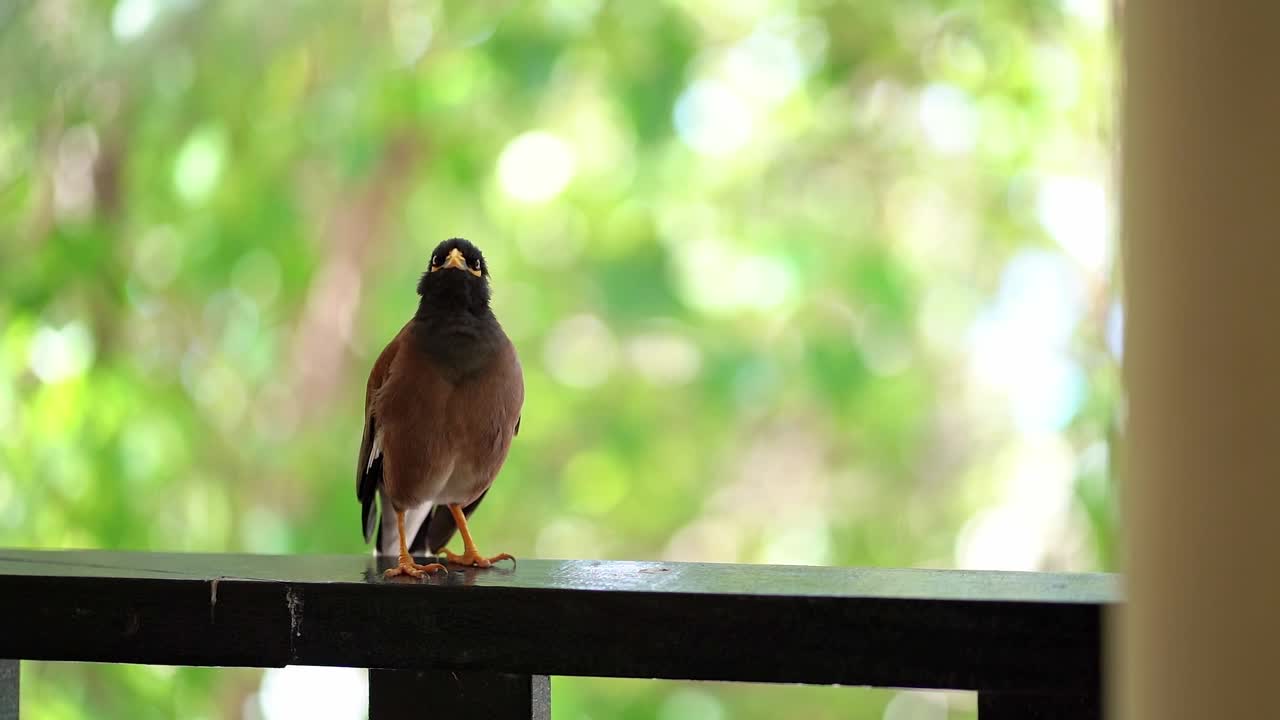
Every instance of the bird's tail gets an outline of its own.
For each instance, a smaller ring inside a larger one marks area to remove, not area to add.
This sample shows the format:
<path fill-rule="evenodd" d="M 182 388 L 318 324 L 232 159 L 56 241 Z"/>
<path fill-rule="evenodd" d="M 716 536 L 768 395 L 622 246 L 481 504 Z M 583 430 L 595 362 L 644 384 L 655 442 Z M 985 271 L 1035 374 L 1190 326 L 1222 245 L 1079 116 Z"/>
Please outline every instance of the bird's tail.
<path fill-rule="evenodd" d="M 374 551 L 375 555 L 387 555 L 395 558 L 399 553 L 399 539 L 395 513 L 385 491 L 379 489 L 381 516 L 377 530 Z M 426 521 L 434 506 L 429 503 L 405 512 L 405 531 L 410 553 L 414 555 L 428 555 L 427 542 Z"/>

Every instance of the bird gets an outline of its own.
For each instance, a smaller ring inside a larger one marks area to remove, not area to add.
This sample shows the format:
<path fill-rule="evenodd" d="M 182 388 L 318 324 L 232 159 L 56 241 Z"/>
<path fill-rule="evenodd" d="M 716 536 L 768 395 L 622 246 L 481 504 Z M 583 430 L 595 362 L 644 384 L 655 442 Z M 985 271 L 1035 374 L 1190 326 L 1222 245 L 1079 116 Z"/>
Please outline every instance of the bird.
<path fill-rule="evenodd" d="M 482 568 L 513 558 L 508 552 L 486 557 L 477 548 L 466 522 L 488 492 L 507 458 L 513 438 L 519 433 L 524 399 L 523 373 L 516 349 L 492 311 L 489 269 L 482 251 L 467 239 L 455 237 L 438 243 L 417 285 L 418 309 L 376 358 L 367 381 L 363 433 L 358 457 L 356 491 L 362 507 L 362 528 L 366 544 L 376 535 L 374 555 L 398 555 L 398 563 L 384 572 L 385 577 L 405 575 L 417 578 L 447 569 L 443 563 L 416 564 L 413 554 L 438 556 L 442 550 L 449 564 Z M 463 552 L 458 555 L 444 548 L 457 530 L 462 534 Z"/>

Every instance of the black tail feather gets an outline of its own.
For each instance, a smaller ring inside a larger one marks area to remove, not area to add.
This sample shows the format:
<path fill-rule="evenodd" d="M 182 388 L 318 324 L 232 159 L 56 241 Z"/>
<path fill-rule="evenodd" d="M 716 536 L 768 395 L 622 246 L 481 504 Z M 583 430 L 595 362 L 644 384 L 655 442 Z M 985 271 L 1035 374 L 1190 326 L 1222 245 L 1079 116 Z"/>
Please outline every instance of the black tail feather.
<path fill-rule="evenodd" d="M 360 498 L 362 505 L 362 524 L 363 534 L 366 544 L 373 537 L 375 527 L 380 527 L 376 504 L 377 488 L 382 478 L 382 457 L 374 458 L 374 460 L 365 476 L 365 480 L 362 484 Z"/>
<path fill-rule="evenodd" d="M 432 555 L 434 554 L 428 546 L 428 530 L 431 525 L 433 516 L 443 509 L 447 513 L 447 508 L 436 506 L 427 517 L 419 526 L 409 546 L 409 550 L 411 554 L 421 556 Z"/>
<path fill-rule="evenodd" d="M 415 539 L 415 543 L 426 533 L 423 546 L 431 554 L 439 553 L 447 544 L 456 532 L 457 528 L 454 518 L 447 506 L 436 506 L 424 522 L 420 531 Z M 487 490 L 474 501 L 463 509 L 464 516 L 468 519 L 487 494 Z"/>

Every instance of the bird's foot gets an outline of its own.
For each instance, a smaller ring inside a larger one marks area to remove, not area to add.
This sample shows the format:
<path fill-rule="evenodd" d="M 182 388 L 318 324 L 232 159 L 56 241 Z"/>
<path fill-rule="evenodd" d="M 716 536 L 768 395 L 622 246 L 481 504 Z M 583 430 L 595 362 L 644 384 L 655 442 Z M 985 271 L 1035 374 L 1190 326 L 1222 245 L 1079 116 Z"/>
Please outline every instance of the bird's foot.
<path fill-rule="evenodd" d="M 416 564 L 411 556 L 404 554 L 399 557 L 398 566 L 387 569 L 384 573 L 384 577 L 392 577 L 400 575 L 408 575 L 416 578 L 420 578 L 438 571 L 443 571 L 447 574 L 447 568 L 441 563 Z"/>
<path fill-rule="evenodd" d="M 469 548 L 462 554 L 456 554 L 446 549 L 442 550 L 449 564 L 482 568 L 489 568 L 495 563 L 502 560 L 516 560 L 511 554 L 503 553 L 487 558 L 481 555 L 473 548 Z"/>

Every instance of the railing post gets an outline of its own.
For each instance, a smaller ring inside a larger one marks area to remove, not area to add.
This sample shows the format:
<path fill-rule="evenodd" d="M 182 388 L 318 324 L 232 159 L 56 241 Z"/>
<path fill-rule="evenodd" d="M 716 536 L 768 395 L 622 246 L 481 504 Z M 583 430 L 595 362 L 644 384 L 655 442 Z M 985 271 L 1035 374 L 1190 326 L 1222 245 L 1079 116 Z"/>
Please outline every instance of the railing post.
<path fill-rule="evenodd" d="M 550 720 L 550 677 L 543 675 L 524 675 L 469 671 L 429 670 L 425 671 L 370 669 L 369 674 L 369 720 L 397 720 L 401 718 L 446 717 L 452 720 Z"/>
<path fill-rule="evenodd" d="M 20 660 L 0 659 L 0 720 L 18 720 L 19 704 L 19 674 Z"/>
<path fill-rule="evenodd" d="M 1172 720 L 1274 716 L 1276 649 L 1280 644 L 1280 578 L 1275 569 L 1275 508 L 1280 505 L 1280 455 L 1276 451 L 1280 336 L 1275 325 L 1280 296 L 1276 201 L 1280 194 L 1280 147 L 1275 143 L 1280 101 L 1275 72 L 1280 65 L 1280 3 L 1128 0 L 1122 4 L 1124 75 L 1121 188 L 1125 302 L 1124 385 L 1127 402 L 1122 495 L 1126 600 L 1112 643 L 1116 715 L 1132 720 Z"/>
<path fill-rule="evenodd" d="M 1102 716 L 1100 697 L 1081 694 L 1047 694 L 980 691 L 978 699 L 978 720 L 1099 720 Z"/>

